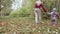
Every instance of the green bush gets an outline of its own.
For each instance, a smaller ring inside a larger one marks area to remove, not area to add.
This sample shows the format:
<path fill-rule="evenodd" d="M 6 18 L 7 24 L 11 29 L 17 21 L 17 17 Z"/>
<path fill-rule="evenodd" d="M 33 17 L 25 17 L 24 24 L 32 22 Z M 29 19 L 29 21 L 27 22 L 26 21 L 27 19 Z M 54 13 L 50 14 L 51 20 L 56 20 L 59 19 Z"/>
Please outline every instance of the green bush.
<path fill-rule="evenodd" d="M 19 13 L 18 12 L 12 11 L 9 16 L 12 17 L 19 17 Z"/>
<path fill-rule="evenodd" d="M 11 17 L 28 17 L 29 15 L 29 11 L 28 13 L 26 8 L 22 8 L 15 11 L 12 11 L 10 14 Z"/>

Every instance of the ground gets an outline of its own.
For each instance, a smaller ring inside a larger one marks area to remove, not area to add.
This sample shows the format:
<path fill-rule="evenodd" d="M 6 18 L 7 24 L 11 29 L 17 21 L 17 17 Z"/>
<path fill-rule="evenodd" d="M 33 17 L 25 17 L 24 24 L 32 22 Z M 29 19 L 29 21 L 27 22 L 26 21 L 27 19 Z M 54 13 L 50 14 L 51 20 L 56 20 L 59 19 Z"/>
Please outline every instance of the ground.
<path fill-rule="evenodd" d="M 0 34 L 60 34 L 60 22 L 59 24 L 60 20 L 58 20 L 58 22 L 56 26 L 52 26 L 49 21 L 49 19 L 43 19 L 43 22 L 45 23 L 42 23 L 36 24 L 34 20 L 34 18 L 24 17 L 11 18 L 5 17 L 0 17 Z"/>

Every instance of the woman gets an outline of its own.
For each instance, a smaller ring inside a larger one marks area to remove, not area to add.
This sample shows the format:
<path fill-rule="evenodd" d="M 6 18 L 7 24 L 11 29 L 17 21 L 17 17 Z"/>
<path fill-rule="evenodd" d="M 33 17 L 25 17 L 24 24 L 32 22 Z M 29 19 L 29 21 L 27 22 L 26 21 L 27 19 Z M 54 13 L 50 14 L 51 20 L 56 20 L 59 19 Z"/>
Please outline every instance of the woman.
<path fill-rule="evenodd" d="M 40 9 L 41 7 L 44 11 L 45 13 L 47 11 L 44 5 L 43 6 L 43 2 L 40 0 L 38 0 L 36 1 L 34 7 L 35 5 L 34 9 L 35 15 L 35 22 L 37 23 L 41 22 L 41 13 Z M 40 12 L 39 13 L 39 11 L 40 11 Z"/>

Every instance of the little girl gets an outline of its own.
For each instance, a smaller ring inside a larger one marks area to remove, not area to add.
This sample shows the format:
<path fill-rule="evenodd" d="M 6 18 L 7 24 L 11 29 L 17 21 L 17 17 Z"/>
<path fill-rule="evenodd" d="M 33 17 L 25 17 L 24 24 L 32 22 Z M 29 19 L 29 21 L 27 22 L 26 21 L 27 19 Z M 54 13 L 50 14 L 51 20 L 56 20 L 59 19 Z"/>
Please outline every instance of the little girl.
<path fill-rule="evenodd" d="M 57 12 L 56 8 L 53 8 L 52 12 L 51 13 L 47 13 L 51 15 L 51 21 L 52 25 L 56 25 L 57 23 L 57 19 L 59 16 L 58 12 Z"/>

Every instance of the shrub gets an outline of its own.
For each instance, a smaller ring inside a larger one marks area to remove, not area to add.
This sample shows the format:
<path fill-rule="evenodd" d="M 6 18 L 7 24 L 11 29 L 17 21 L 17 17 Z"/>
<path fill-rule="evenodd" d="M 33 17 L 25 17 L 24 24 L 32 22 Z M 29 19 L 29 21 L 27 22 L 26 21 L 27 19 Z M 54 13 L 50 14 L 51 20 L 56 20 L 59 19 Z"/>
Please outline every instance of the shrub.
<path fill-rule="evenodd" d="M 28 13 L 26 8 L 22 8 L 15 11 L 12 11 L 10 14 L 11 17 L 25 17 L 29 16 L 29 11 Z"/>

